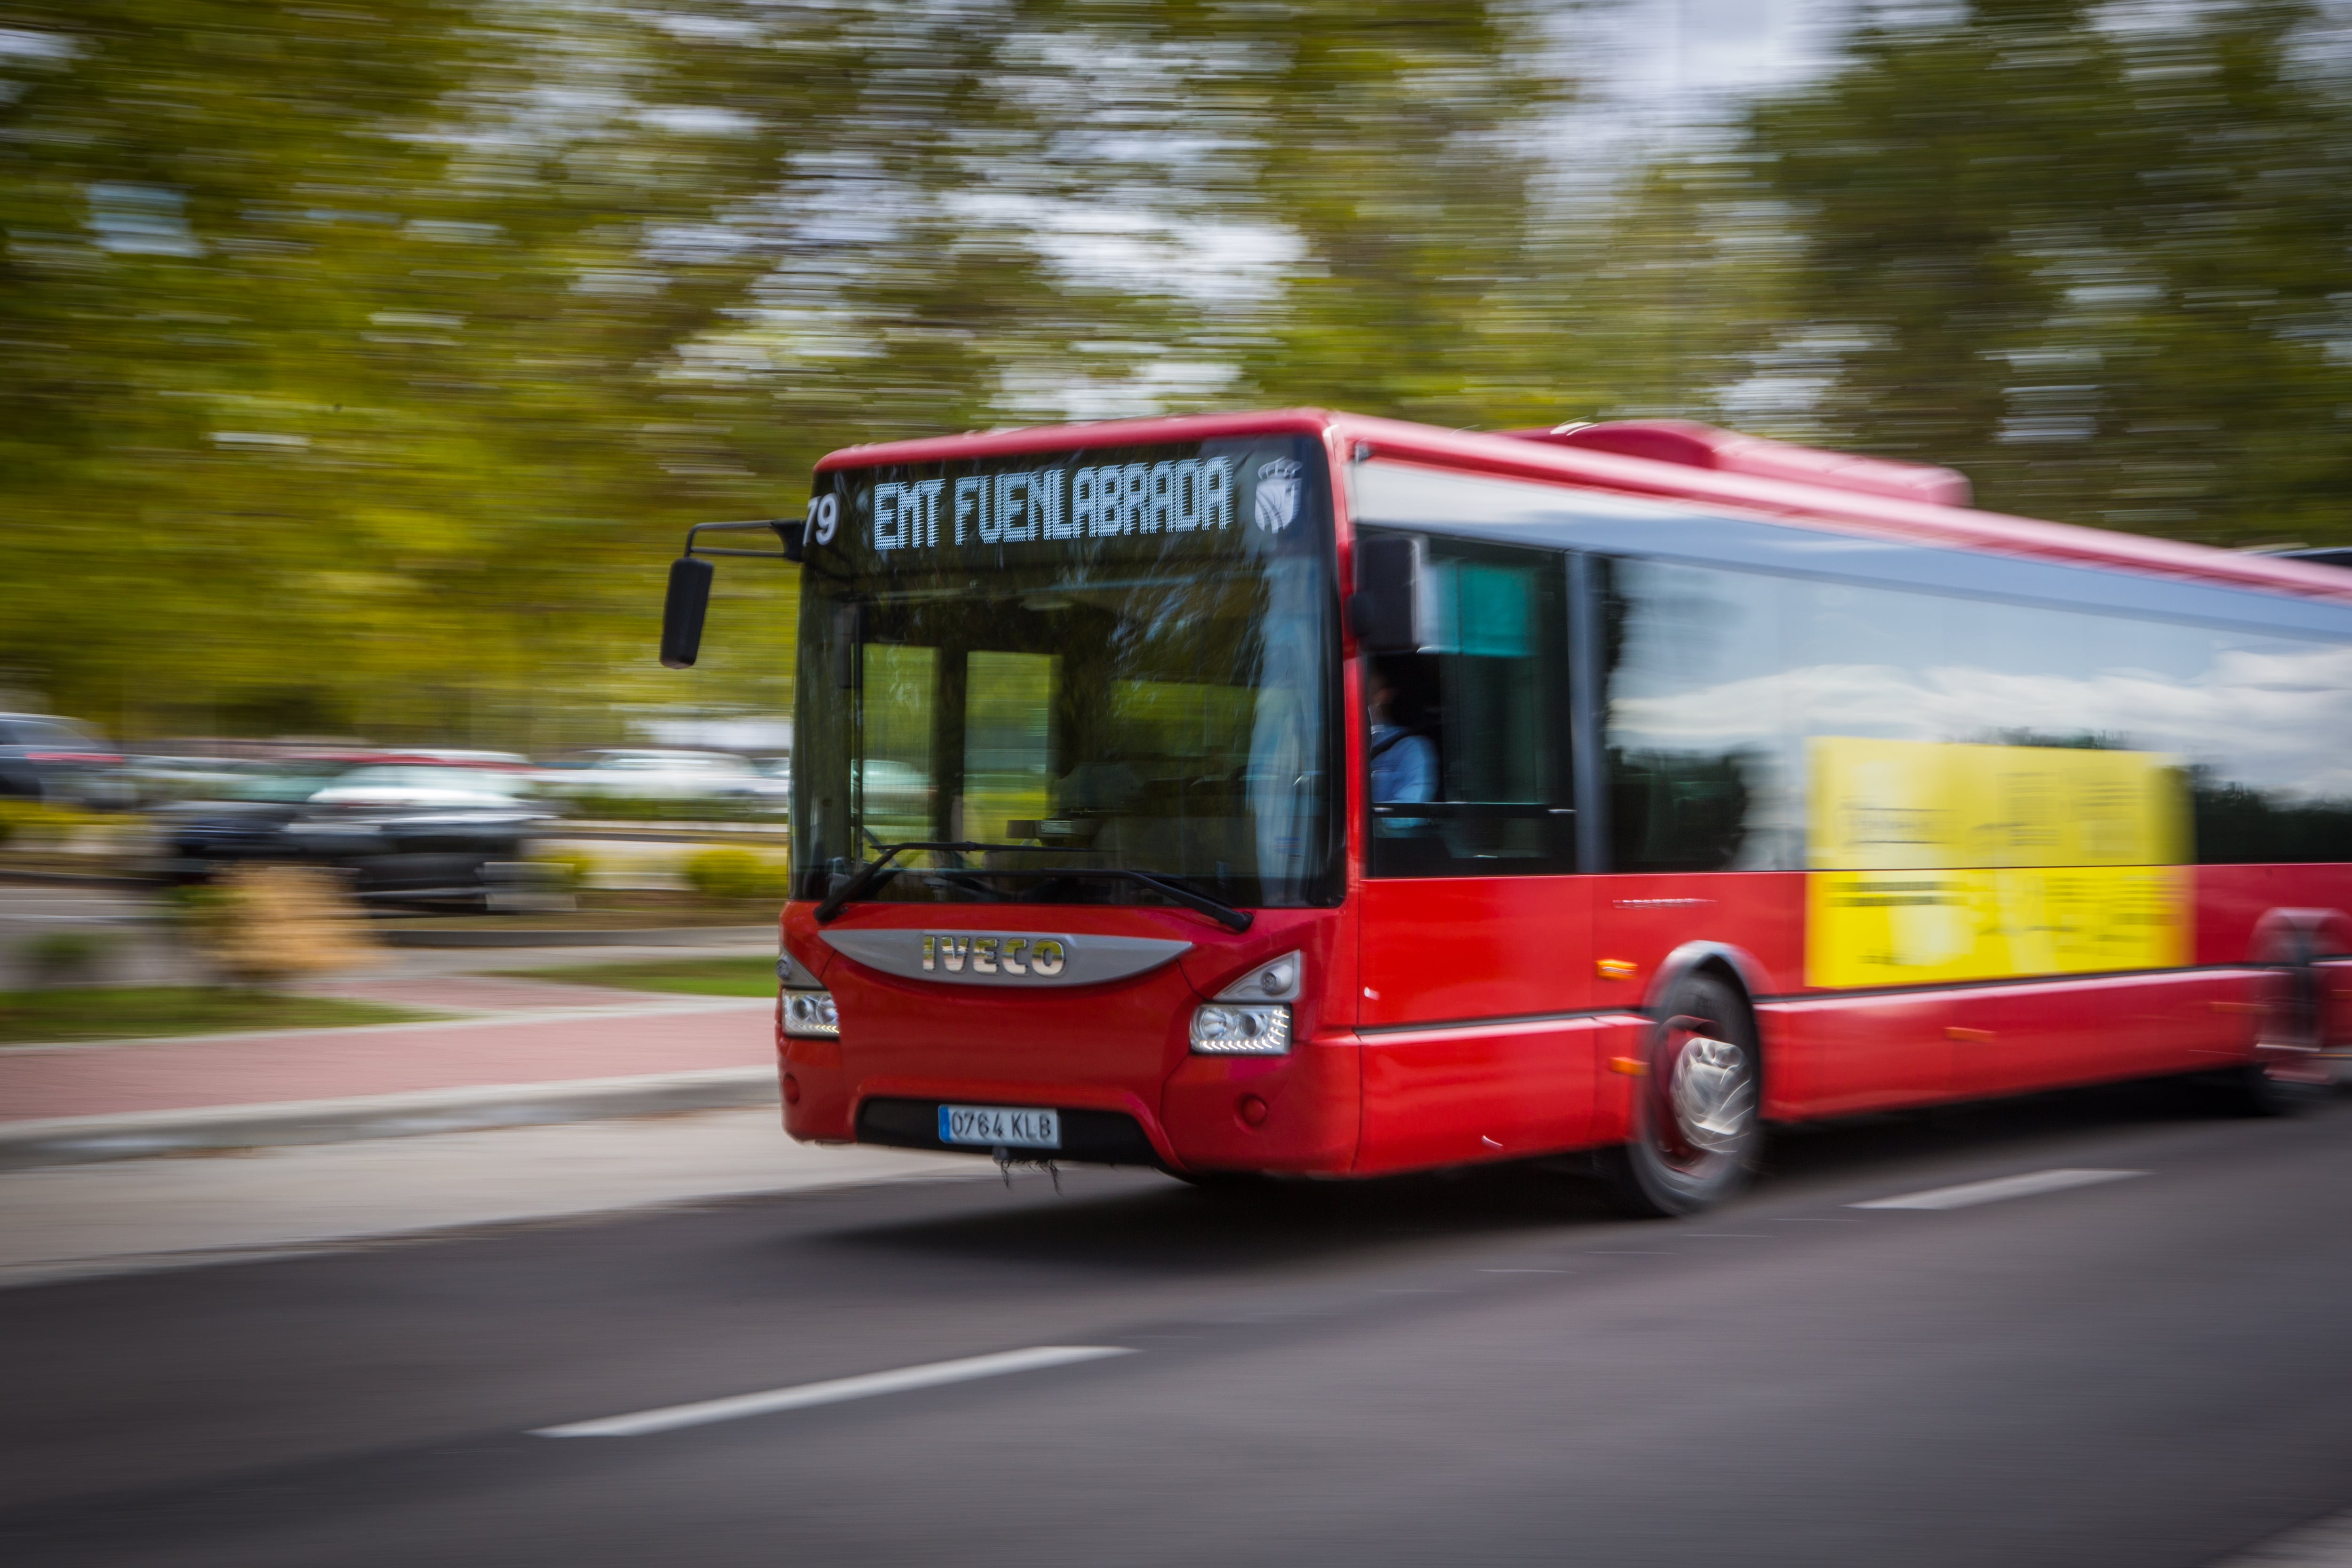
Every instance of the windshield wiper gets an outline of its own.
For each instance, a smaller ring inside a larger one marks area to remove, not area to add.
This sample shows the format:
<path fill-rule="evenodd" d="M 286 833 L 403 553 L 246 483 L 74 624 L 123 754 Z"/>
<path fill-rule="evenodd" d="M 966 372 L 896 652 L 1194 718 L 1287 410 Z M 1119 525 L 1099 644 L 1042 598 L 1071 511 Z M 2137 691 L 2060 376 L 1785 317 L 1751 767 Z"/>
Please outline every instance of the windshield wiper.
<path fill-rule="evenodd" d="M 938 868 L 932 874 L 953 876 L 1013 875 L 1129 881 L 1151 889 L 1181 905 L 1213 919 L 1236 933 L 1249 930 L 1255 922 L 1252 913 L 1165 877 L 1129 868 L 1108 867 L 1052 867 L 1033 871 L 1005 869 Z M 830 922 L 848 904 L 865 896 L 882 877 L 897 855 L 908 851 L 959 852 L 982 851 L 1020 851 L 1029 852 L 1071 852 L 1054 846 L 970 842 L 907 841 L 879 846 L 884 852 L 819 904 L 814 915 L 818 923 Z"/>
<path fill-rule="evenodd" d="M 1052 846 L 960 841 L 906 841 L 886 844 L 868 831 L 866 835 L 880 852 L 877 859 L 863 865 L 852 878 L 821 902 L 814 914 L 818 923 L 830 923 L 846 904 L 863 898 L 883 877 L 887 871 L 896 874 L 891 863 L 903 852 L 960 852 L 980 851 L 1018 851 L 1031 852 L 1071 852 Z M 938 868 L 944 872 L 961 868 Z M 1100 851 L 1081 851 L 1091 854 Z"/>
<path fill-rule="evenodd" d="M 1253 914 L 1172 879 L 1130 868 L 1106 867 L 1079 867 L 966 874 L 1007 874 L 1081 879 L 1128 880 L 1156 891 L 1176 903 L 1203 915 L 1238 933 L 1249 930 L 1254 923 Z"/>

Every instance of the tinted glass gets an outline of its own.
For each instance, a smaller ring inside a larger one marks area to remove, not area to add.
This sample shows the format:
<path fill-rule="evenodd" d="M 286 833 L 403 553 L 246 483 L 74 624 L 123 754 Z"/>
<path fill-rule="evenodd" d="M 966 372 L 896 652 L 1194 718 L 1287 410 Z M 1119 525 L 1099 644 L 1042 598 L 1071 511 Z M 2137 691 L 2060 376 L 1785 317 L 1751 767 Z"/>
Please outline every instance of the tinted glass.
<path fill-rule="evenodd" d="M 954 841 L 985 848 L 903 852 L 876 895 L 894 901 L 1163 902 L 1150 887 L 1111 873 L 1139 870 L 1244 906 L 1328 903 L 1338 895 L 1329 779 L 1337 639 L 1325 464 L 1318 444 L 1285 436 L 851 472 L 829 477 L 834 533 L 814 528 L 803 579 L 794 882 L 798 897 L 823 897 L 887 844 Z"/>
<path fill-rule="evenodd" d="M 1568 796 L 1563 559 L 1556 552 L 1516 550 L 1433 538 L 1426 541 L 1423 651 L 1371 659 L 1366 678 L 1370 873 L 1380 877 L 1523 874 L 1572 870 L 1573 835 Z"/>
<path fill-rule="evenodd" d="M 96 743 L 92 737 L 61 723 L 39 720 L 22 720 L 0 726 L 0 744 L 62 749 L 88 749 Z"/>
<path fill-rule="evenodd" d="M 1602 644 L 1608 667 L 1606 737 L 1613 869 L 1623 871 L 1769 869 L 1802 863 L 1794 749 L 1788 731 L 1782 580 L 1638 561 L 1618 561 L 1604 576 Z"/>
<path fill-rule="evenodd" d="M 421 789 L 515 797 L 528 791 L 530 781 L 523 775 L 494 769 L 405 766 L 375 766 L 357 768 L 334 778 L 330 784 L 336 789 Z"/>
<path fill-rule="evenodd" d="M 296 803 L 309 800 L 313 794 L 335 782 L 342 769 L 266 768 L 231 786 L 226 793 L 232 800 L 270 803 Z"/>
<path fill-rule="evenodd" d="M 1604 611 L 1614 863 L 1621 871 L 1803 868 L 1807 741 L 1828 737 L 2142 752 L 2166 755 L 2186 771 L 2197 858 L 2204 862 L 2352 861 L 2352 646 L 2258 633 L 1651 561 L 1610 562 Z"/>

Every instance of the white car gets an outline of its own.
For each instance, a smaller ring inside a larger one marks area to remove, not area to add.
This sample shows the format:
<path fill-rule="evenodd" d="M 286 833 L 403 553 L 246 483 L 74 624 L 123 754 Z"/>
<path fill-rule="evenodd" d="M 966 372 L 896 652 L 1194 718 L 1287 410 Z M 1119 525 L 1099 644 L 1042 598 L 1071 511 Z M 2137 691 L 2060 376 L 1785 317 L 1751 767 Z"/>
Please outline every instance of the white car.
<path fill-rule="evenodd" d="M 895 831 L 901 827 L 919 837 L 929 837 L 927 828 L 933 810 L 930 779 L 925 771 L 907 763 L 883 758 L 864 758 L 853 760 L 853 772 L 861 792 L 865 817 L 873 821 L 893 823 Z"/>
<path fill-rule="evenodd" d="M 365 765 L 337 776 L 328 785 L 307 797 L 310 807 L 367 807 L 416 809 L 476 809 L 525 806 L 531 801 L 536 788 L 532 777 L 521 771 L 493 768 L 422 764 Z"/>
<path fill-rule="evenodd" d="M 548 789 L 570 795 L 680 800 L 712 799 L 782 802 L 789 795 L 789 783 L 764 775 L 740 758 L 727 754 L 681 750 L 612 749 L 592 753 L 585 767 L 547 769 L 538 776 Z"/>

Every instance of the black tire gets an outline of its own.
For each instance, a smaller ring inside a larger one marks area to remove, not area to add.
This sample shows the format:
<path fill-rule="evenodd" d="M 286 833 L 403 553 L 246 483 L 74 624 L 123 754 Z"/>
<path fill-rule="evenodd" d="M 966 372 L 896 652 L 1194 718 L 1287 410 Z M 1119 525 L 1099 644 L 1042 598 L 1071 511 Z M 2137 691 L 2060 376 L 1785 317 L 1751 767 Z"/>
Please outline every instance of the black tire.
<path fill-rule="evenodd" d="M 2259 1118 L 2295 1115 L 2312 1108 L 2327 1097 L 2330 1092 L 2326 1084 L 2278 1075 L 2267 1062 L 2250 1062 L 2207 1077 L 2217 1107 L 2226 1114 Z"/>
<path fill-rule="evenodd" d="M 1745 1185 L 1761 1145 L 1760 1060 L 1751 1017 L 1742 996 L 1720 977 L 1705 972 L 1685 977 L 1668 993 L 1645 1050 L 1646 1072 L 1636 1079 L 1634 1135 L 1625 1145 L 1601 1153 L 1600 1165 L 1606 1197 L 1614 1209 L 1633 1218 L 1675 1218 L 1697 1213 L 1731 1197 Z"/>
<path fill-rule="evenodd" d="M 2277 938 L 2274 962 L 2262 988 L 2255 1060 L 2210 1076 L 2220 1107 L 2229 1113 L 2259 1118 L 2298 1114 L 2326 1099 L 2333 1091 L 2321 1053 L 2326 1046 L 2324 980 L 2315 962 L 2316 945 L 2310 932 L 2294 928 Z"/>

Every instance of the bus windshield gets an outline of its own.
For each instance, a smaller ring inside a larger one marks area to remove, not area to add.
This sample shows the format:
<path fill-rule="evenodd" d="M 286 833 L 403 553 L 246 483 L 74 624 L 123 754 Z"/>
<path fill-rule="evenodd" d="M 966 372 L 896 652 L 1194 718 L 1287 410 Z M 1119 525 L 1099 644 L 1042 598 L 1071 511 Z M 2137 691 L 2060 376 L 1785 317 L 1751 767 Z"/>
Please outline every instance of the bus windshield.
<path fill-rule="evenodd" d="M 963 846 L 902 850 L 856 895 L 887 902 L 1168 903 L 1164 883 L 1235 907 L 1326 904 L 1338 897 L 1338 820 L 1331 796 L 1338 653 L 1329 514 L 1320 447 L 1298 437 L 1258 436 L 1197 444 L 848 471 L 821 477 L 803 573 L 794 854 L 794 895 L 823 900 L 895 845 Z"/>

